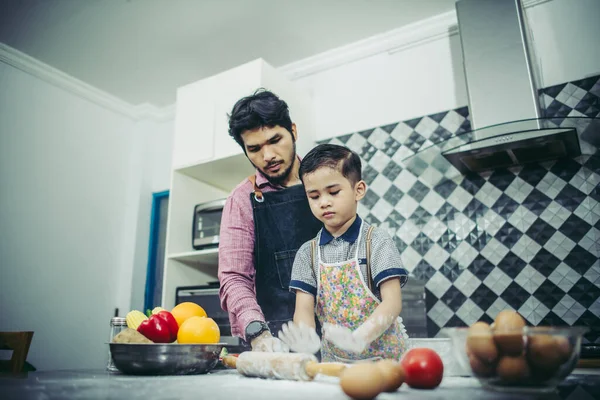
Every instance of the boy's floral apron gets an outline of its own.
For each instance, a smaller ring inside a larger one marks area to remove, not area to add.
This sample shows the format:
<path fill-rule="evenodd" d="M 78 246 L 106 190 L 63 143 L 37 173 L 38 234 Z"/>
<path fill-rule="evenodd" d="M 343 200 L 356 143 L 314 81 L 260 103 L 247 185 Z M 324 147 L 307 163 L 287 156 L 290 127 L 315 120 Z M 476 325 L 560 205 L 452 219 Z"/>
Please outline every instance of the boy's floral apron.
<path fill-rule="evenodd" d="M 366 321 L 369 316 L 373 313 L 380 302 L 368 288 L 363 280 L 358 259 L 358 244 L 356 253 L 353 259 L 331 264 L 324 263 L 321 258 L 320 248 L 317 246 L 319 273 L 317 274 L 318 284 L 315 311 L 321 325 L 327 323 L 344 326 L 353 331 Z M 327 362 L 336 361 L 345 362 L 350 361 L 382 358 L 399 359 L 406 349 L 406 333 L 399 317 L 390 327 L 363 352 L 359 354 L 347 352 L 336 347 L 327 340 L 323 340 L 321 351 L 322 360 Z M 357 243 L 360 243 L 362 232 L 362 223 L 361 228 Z M 320 232 L 316 241 L 319 243 L 320 237 Z"/>

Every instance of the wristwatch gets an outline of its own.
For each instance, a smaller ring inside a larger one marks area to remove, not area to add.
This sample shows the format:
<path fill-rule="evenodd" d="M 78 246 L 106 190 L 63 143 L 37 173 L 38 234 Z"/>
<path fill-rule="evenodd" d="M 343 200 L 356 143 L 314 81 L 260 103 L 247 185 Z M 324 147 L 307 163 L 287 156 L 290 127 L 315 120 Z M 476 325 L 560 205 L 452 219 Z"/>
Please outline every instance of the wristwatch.
<path fill-rule="evenodd" d="M 245 330 L 245 334 L 246 342 L 250 343 L 253 339 L 257 337 L 266 331 L 269 331 L 269 327 L 265 322 L 259 321 L 252 321 L 246 326 Z"/>

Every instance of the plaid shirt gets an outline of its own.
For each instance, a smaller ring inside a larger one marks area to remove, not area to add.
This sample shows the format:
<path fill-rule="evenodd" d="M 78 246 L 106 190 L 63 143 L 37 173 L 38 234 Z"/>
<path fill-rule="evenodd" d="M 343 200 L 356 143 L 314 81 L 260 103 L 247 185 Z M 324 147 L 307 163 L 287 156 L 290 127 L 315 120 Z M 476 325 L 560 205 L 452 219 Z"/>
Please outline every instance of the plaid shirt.
<path fill-rule="evenodd" d="M 218 278 L 220 282 L 220 297 L 221 307 L 229 313 L 232 335 L 245 338 L 245 327 L 253 320 L 266 321 L 256 298 L 254 254 L 255 237 L 253 209 L 250 196 L 254 189 L 252 183 L 246 178 L 232 192 L 227 199 L 222 213 L 219 248 Z M 264 193 L 283 189 L 283 187 L 272 185 L 258 170 L 255 174 L 257 184 Z"/>

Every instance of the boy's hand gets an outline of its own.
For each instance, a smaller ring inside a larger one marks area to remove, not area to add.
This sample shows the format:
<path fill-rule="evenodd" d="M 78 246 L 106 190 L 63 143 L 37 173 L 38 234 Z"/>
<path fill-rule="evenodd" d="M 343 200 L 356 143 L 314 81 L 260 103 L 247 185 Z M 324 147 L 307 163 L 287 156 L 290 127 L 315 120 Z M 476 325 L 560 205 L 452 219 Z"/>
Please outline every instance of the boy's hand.
<path fill-rule="evenodd" d="M 368 347 L 370 343 L 362 338 L 360 334 L 356 334 L 357 331 L 353 332 L 349 329 L 345 327 L 326 323 L 323 326 L 323 337 L 339 348 L 346 351 L 354 353 L 362 353 Z"/>
<path fill-rule="evenodd" d="M 319 351 L 321 344 L 320 340 L 314 328 L 310 327 L 305 324 L 301 323 L 297 326 L 292 320 L 286 324 L 282 325 L 282 330 L 278 332 L 278 337 L 286 344 L 289 346 L 292 351 L 299 353 L 306 353 L 313 354 Z"/>
<path fill-rule="evenodd" d="M 284 343 L 279 339 L 272 336 L 270 332 L 266 331 L 260 335 L 252 340 L 251 343 L 252 351 L 269 352 L 289 352 L 289 346 Z"/>

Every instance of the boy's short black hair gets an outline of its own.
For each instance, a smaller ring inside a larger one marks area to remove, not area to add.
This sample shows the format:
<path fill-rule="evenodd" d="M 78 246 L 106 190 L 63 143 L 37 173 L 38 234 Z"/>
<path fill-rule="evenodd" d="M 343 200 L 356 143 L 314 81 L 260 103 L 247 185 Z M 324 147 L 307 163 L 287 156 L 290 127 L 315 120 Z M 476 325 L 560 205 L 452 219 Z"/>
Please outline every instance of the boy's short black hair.
<path fill-rule="evenodd" d="M 255 91 L 253 95 L 245 97 L 237 101 L 233 108 L 229 117 L 229 135 L 245 150 L 244 144 L 241 136 L 244 131 L 267 127 L 271 128 L 278 125 L 288 130 L 293 138 L 292 129 L 292 122 L 289 115 L 289 111 L 287 103 L 270 91 L 261 88 Z"/>
<path fill-rule="evenodd" d="M 313 172 L 322 167 L 328 167 L 339 170 L 343 176 L 347 179 L 354 185 L 362 179 L 362 169 L 360 157 L 355 152 L 344 146 L 333 144 L 320 144 L 309 151 L 307 155 L 301 161 L 299 172 L 300 179 L 303 181 L 304 176 Z"/>

